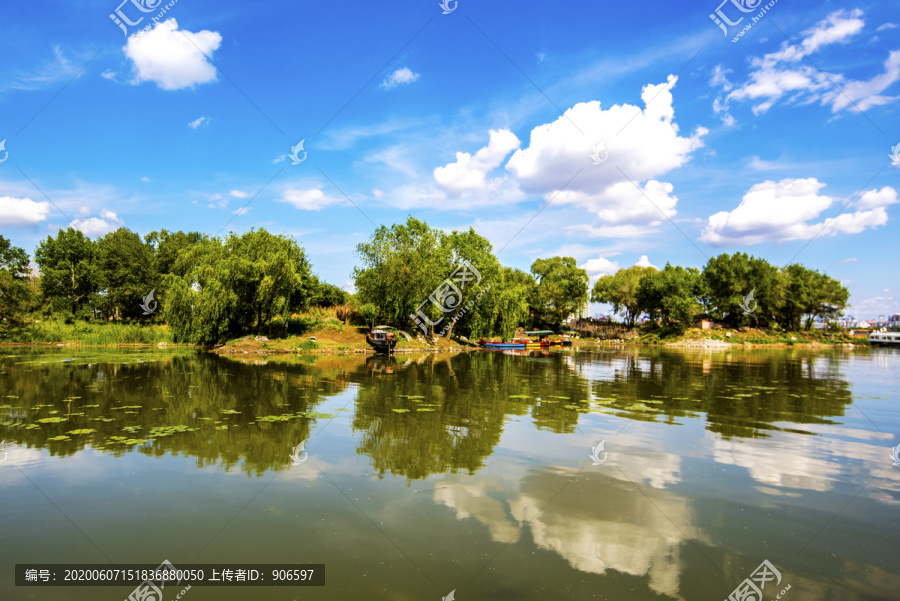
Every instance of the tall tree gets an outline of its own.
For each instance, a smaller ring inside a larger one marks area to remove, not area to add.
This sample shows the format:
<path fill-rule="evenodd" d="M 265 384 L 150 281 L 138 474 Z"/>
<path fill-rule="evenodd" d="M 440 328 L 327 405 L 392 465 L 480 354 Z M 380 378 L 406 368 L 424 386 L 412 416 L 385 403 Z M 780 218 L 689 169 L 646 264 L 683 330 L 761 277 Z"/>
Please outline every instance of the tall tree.
<path fill-rule="evenodd" d="M 705 303 L 711 316 L 722 321 L 728 325 L 735 327 L 745 324 L 767 325 L 775 316 L 783 300 L 782 290 L 780 286 L 776 268 L 763 259 L 749 256 L 745 253 L 736 253 L 732 255 L 725 253 L 709 260 L 702 273 L 705 293 Z"/>
<path fill-rule="evenodd" d="M 158 279 L 152 247 L 141 240 L 140 236 L 123 227 L 104 236 L 97 241 L 97 252 L 98 280 L 106 313 L 117 320 L 123 317 L 139 317 L 145 312 L 141 307 L 142 299 L 158 286 Z"/>
<path fill-rule="evenodd" d="M 648 272 L 641 279 L 638 286 L 637 297 L 640 310 L 645 311 L 654 319 L 658 316 L 666 326 L 675 327 L 683 330 L 691 326 L 694 318 L 702 309 L 699 299 L 702 291 L 702 281 L 699 269 L 678 267 L 667 264 L 663 270 Z"/>
<path fill-rule="evenodd" d="M 56 238 L 49 237 L 40 243 L 35 252 L 35 259 L 40 268 L 40 281 L 42 294 L 57 308 L 70 310 L 74 317 L 85 308 L 89 299 L 98 289 L 99 271 L 95 262 L 97 245 L 79 231 L 71 228 L 64 230 L 60 229 Z"/>
<path fill-rule="evenodd" d="M 636 319 L 640 313 L 637 292 L 639 283 L 643 275 L 657 271 L 655 267 L 635 265 L 631 267 L 618 270 L 615 274 L 601 277 L 594 285 L 591 296 L 591 302 L 612 304 L 615 314 L 622 314 L 628 327 L 633 327 Z"/>
<path fill-rule="evenodd" d="M 290 312 L 308 307 L 313 277 L 303 249 L 291 238 L 283 235 L 275 236 L 262 229 L 248 232 L 240 236 L 232 233 L 224 242 L 216 238 L 195 243 L 177 262 L 175 271 L 184 271 L 183 277 L 172 273 L 166 276 L 167 297 L 162 299 L 164 312 L 178 339 L 204 345 L 211 345 L 247 332 L 261 332 L 275 316 L 288 317 Z"/>
<path fill-rule="evenodd" d="M 0 235 L 0 320 L 5 320 L 16 323 L 21 322 L 25 313 L 31 306 L 34 300 L 34 296 L 28 281 L 30 272 L 28 254 L 22 249 L 11 245 L 10 241 Z"/>
<path fill-rule="evenodd" d="M 433 324 L 440 324 L 446 314 L 434 303 L 427 300 L 446 276 L 449 263 L 449 248 L 445 242 L 446 235 L 443 231 L 431 228 L 424 222 L 409 216 L 405 224 L 395 224 L 389 228 L 382 226 L 376 230 L 368 242 L 359 244 L 356 252 L 363 265 L 354 269 L 353 274 L 358 297 L 361 303 L 370 303 L 375 305 L 381 318 L 390 324 L 402 327 L 410 321 L 410 316 L 421 312 L 424 316 L 419 322 L 428 325 L 429 334 L 433 333 Z"/>
<path fill-rule="evenodd" d="M 546 259 L 537 259 L 530 268 L 538 283 L 536 295 L 536 309 L 546 323 L 556 328 L 560 328 L 564 320 L 570 315 L 580 313 L 588 299 L 589 278 L 585 270 L 577 267 L 576 259 L 570 257 L 554 257 Z"/>

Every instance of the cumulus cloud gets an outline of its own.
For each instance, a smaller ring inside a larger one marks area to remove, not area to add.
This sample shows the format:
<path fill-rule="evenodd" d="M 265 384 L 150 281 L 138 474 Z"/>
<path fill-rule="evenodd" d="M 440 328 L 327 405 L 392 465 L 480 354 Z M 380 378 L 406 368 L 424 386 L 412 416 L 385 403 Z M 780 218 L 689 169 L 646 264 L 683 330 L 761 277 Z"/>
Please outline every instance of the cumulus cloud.
<path fill-rule="evenodd" d="M 76 219 L 71 222 L 70 227 L 80 231 L 86 236 L 91 237 L 102 236 L 115 230 L 124 225 L 124 222 L 113 212 L 105 209 L 100 212 L 100 217 L 93 217 L 82 219 Z"/>
<path fill-rule="evenodd" d="M 233 197 L 240 198 L 246 198 L 250 196 L 251 195 L 247 192 L 239 190 L 231 190 L 229 194 Z"/>
<path fill-rule="evenodd" d="M 202 116 L 197 119 L 189 123 L 188 126 L 193 129 L 196 129 L 202 126 L 208 125 L 210 121 L 209 117 Z"/>
<path fill-rule="evenodd" d="M 385 78 L 379 86 L 383 89 L 393 89 L 399 85 L 412 83 L 420 77 L 420 74 L 412 72 L 409 68 L 405 67 L 398 69 Z"/>
<path fill-rule="evenodd" d="M 465 152 L 456 152 L 456 162 L 434 169 L 433 175 L 435 181 L 448 195 L 455 196 L 466 190 L 474 190 L 497 189 L 505 182 L 505 178 L 497 178 L 491 181 L 487 180 L 487 174 L 500 165 L 509 153 L 520 146 L 520 141 L 510 130 L 489 130 L 490 142 L 476 152 L 474 156 Z"/>
<path fill-rule="evenodd" d="M 641 255 L 637 262 L 636 261 L 635 266 L 646 267 L 652 267 L 657 270 L 659 268 L 656 266 L 651 264 L 647 255 Z"/>
<path fill-rule="evenodd" d="M 721 87 L 722 93 L 714 100 L 713 110 L 725 120 L 730 101 L 753 101 L 752 112 L 756 115 L 764 113 L 782 99 L 786 104 L 804 105 L 815 102 L 831 107 L 833 114 L 854 106 L 863 111 L 896 100 L 898 96 L 883 96 L 883 92 L 900 78 L 900 50 L 891 51 L 884 64 L 884 72 L 868 80 L 852 80 L 839 73 L 828 73 L 810 65 L 800 63 L 801 59 L 831 45 L 848 43 L 864 29 L 861 9 L 834 11 L 823 20 L 804 32 L 798 45 L 783 41 L 780 50 L 750 59 L 752 69 L 745 83 L 736 85 L 726 79 L 724 70 L 717 66 L 710 82 L 714 87 Z"/>
<path fill-rule="evenodd" d="M 753 186 L 744 196 L 739 206 L 733 210 L 719 212 L 709 217 L 700 239 L 714 245 L 743 244 L 757 244 L 765 242 L 784 242 L 793 240 L 810 239 L 817 235 L 835 235 L 839 233 L 853 234 L 886 224 L 888 219 L 886 207 L 897 202 L 897 191 L 889 187 L 867 191 L 835 218 L 818 221 L 824 211 L 836 203 L 842 206 L 836 199 L 819 193 L 825 185 L 814 178 L 799 179 L 787 178 L 777 182 L 768 180 Z"/>
<path fill-rule="evenodd" d="M 150 80 L 163 90 L 177 90 L 217 80 L 216 69 L 207 58 L 221 45 L 222 37 L 219 33 L 205 30 L 194 33 L 184 30 L 179 30 L 175 19 L 159 23 L 150 31 L 137 33 L 129 37 L 124 50 L 127 57 L 131 60 L 134 73 L 132 84 L 138 84 Z"/>
<path fill-rule="evenodd" d="M 593 280 L 602 276 L 615 274 L 619 269 L 619 264 L 601 256 L 597 258 L 588 260 L 587 262 L 580 266 L 583 269 L 587 272 L 591 280 Z"/>
<path fill-rule="evenodd" d="M 35 202 L 28 198 L 19 198 L 8 196 L 2 196 L 0 199 L 0 222 L 6 226 L 11 227 L 27 227 L 36 225 L 42 221 L 46 220 L 51 208 L 49 202 Z"/>
<path fill-rule="evenodd" d="M 282 202 L 287 203 L 301 210 L 320 210 L 328 206 L 340 203 L 343 199 L 336 197 L 326 195 L 318 186 L 313 188 L 289 188 L 282 193 L 281 197 L 276 199 L 277 202 Z"/>
<path fill-rule="evenodd" d="M 531 133 L 529 146 L 514 153 L 507 165 L 525 191 L 541 195 L 559 205 L 570 204 L 586 209 L 597 215 L 596 228 L 631 224 L 641 231 L 650 231 L 661 222 L 662 214 L 668 217 L 675 215 L 676 197 L 672 196 L 673 186 L 656 178 L 687 163 L 693 151 L 703 146 L 702 137 L 709 131 L 701 126 L 689 137 L 681 137 L 675 121 L 671 90 L 678 78 L 670 75 L 666 83 L 645 85 L 642 91 L 643 108 L 625 104 L 603 109 L 599 101 L 578 103 L 554 122 L 534 128 Z M 604 139 L 609 161 L 601 167 L 592 164 L 591 149 Z M 612 166 L 617 166 L 639 185 L 638 189 Z M 580 167 L 584 167 L 577 177 L 571 180 Z M 579 129 L 588 133 L 589 141 Z"/>

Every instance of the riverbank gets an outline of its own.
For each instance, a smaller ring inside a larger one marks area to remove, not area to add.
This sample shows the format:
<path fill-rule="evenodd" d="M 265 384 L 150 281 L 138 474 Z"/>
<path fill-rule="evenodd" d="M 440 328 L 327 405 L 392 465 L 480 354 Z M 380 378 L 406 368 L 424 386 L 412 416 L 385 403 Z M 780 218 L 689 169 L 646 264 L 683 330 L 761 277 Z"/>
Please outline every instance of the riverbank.
<path fill-rule="evenodd" d="M 668 334 L 662 330 L 644 332 L 626 342 L 631 343 L 670 346 L 679 347 L 699 347 L 710 348 L 735 346 L 752 347 L 762 346 L 771 347 L 791 347 L 795 346 L 824 347 L 844 346 L 849 347 L 870 347 L 867 336 L 851 336 L 844 332 L 828 332 L 817 330 L 794 332 L 783 332 L 751 328 L 729 329 L 724 328 L 703 330 L 698 328 L 691 328 L 680 334 Z"/>

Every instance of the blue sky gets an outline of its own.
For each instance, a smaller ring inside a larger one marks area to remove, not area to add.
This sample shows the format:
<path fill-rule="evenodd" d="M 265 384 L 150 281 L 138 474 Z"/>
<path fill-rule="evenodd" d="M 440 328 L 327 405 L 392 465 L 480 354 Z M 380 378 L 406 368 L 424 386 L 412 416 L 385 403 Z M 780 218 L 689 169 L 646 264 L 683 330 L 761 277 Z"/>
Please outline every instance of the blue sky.
<path fill-rule="evenodd" d="M 237 2 L 80 1 L 0 4 L 0 141 L 0 232 L 32 255 L 38 241 L 71 223 L 94 238 L 123 225 L 143 235 L 157 229 L 242 232 L 256 226 L 293 236 L 304 246 L 319 276 L 342 287 L 350 284 L 355 248 L 377 225 L 403 222 L 409 214 L 446 230 L 472 228 L 490 239 L 502 263 L 527 270 L 536 257 L 571 255 L 595 277 L 635 264 L 700 266 L 717 253 L 743 251 L 781 265 L 794 261 L 827 272 L 851 289 L 851 313 L 863 318 L 900 311 L 896 262 L 900 167 L 889 157 L 900 142 L 900 15 L 890 2 L 773 1 L 599 3 L 447 2 L 447 15 L 437 1 L 377 3 Z M 295 165 L 289 154 L 302 139 L 306 159 Z"/>

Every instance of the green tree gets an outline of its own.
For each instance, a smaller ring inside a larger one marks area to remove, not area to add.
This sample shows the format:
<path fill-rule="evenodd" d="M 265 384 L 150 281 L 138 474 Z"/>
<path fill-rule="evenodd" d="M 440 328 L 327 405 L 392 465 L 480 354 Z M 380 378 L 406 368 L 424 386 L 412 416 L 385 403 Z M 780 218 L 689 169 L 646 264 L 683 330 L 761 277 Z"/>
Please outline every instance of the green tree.
<path fill-rule="evenodd" d="M 635 265 L 631 267 L 619 270 L 614 274 L 601 277 L 594 285 L 591 296 L 591 302 L 612 304 L 614 313 L 622 314 L 628 327 L 633 327 L 636 319 L 640 313 L 637 297 L 637 291 L 640 280 L 645 274 L 657 272 L 656 267 Z"/>
<path fill-rule="evenodd" d="M 641 279 L 638 286 L 637 295 L 639 309 L 648 313 L 652 319 L 660 318 L 664 325 L 684 330 L 690 326 L 702 307 L 698 299 L 702 292 L 702 283 L 700 271 L 694 268 L 675 267 L 668 263 L 663 270 L 648 272 Z"/>
<path fill-rule="evenodd" d="M 795 331 L 803 328 L 810 329 L 815 318 L 834 319 L 840 315 L 849 300 L 849 291 L 836 280 L 826 275 L 798 264 L 790 264 L 781 273 L 781 281 L 785 291 L 783 305 L 778 321 L 787 330 Z"/>
<path fill-rule="evenodd" d="M 85 312 L 88 300 L 98 291 L 99 271 L 95 262 L 96 254 L 96 244 L 86 237 L 81 232 L 70 227 L 65 230 L 60 229 L 56 238 L 49 237 L 40 243 L 35 252 L 35 259 L 40 269 L 40 283 L 42 293 L 56 309 L 68 310 L 74 316 Z"/>
<path fill-rule="evenodd" d="M 33 305 L 35 299 L 28 280 L 30 274 L 28 254 L 22 249 L 11 245 L 10 241 L 0 235 L 0 315 L 2 319 L 15 323 L 22 322 L 25 314 Z"/>
<path fill-rule="evenodd" d="M 350 296 L 346 292 L 337 286 L 325 282 L 321 282 L 316 278 L 314 279 L 310 305 L 320 307 L 332 307 L 345 304 Z"/>
<path fill-rule="evenodd" d="M 157 287 L 159 282 L 152 247 L 141 240 L 140 236 L 123 227 L 104 236 L 97 241 L 96 261 L 98 269 L 98 283 L 101 290 L 102 306 L 106 314 L 118 320 L 123 317 L 141 317 L 144 312 L 141 308 L 142 298 Z"/>
<path fill-rule="evenodd" d="M 378 316 L 378 310 L 376 306 L 371 303 L 365 303 L 359 310 L 360 314 L 368 325 L 373 328 L 376 325 L 375 322 Z"/>
<path fill-rule="evenodd" d="M 362 263 L 361 267 L 354 268 L 353 274 L 359 302 L 373 304 L 378 308 L 381 318 L 389 324 L 401 327 L 410 321 L 410 316 L 421 310 L 431 323 L 438 323 L 445 314 L 427 299 L 448 274 L 447 269 L 450 262 L 448 246 L 445 241 L 446 235 L 443 231 L 431 228 L 424 222 L 409 216 L 405 224 L 395 224 L 389 228 L 381 225 L 367 242 L 357 245 L 357 253 Z M 429 333 L 433 333 L 433 328 L 429 325 Z"/>
<path fill-rule="evenodd" d="M 537 284 L 534 278 L 526 272 L 512 268 L 503 268 L 502 275 L 502 281 L 499 287 L 493 290 L 492 308 L 492 326 L 488 334 L 498 333 L 505 342 L 512 339 L 517 328 L 526 323 L 529 317 L 530 305 L 528 300 L 536 295 Z"/>
<path fill-rule="evenodd" d="M 704 303 L 711 316 L 733 327 L 737 327 L 746 323 L 763 326 L 768 325 L 775 317 L 783 301 L 783 290 L 779 281 L 778 270 L 763 259 L 749 256 L 745 253 L 736 253 L 732 255 L 725 253 L 709 260 L 703 271 Z"/>
<path fill-rule="evenodd" d="M 192 246 L 177 262 L 175 270 L 184 270 L 184 276 L 166 275 L 167 298 L 162 299 L 164 313 L 178 339 L 208 346 L 251 331 L 259 333 L 278 315 L 286 320 L 290 313 L 308 307 L 313 276 L 303 249 L 291 238 L 283 235 L 275 236 L 262 229 L 248 232 L 240 236 L 233 233 L 224 241 L 217 239 L 205 240 Z"/>
<path fill-rule="evenodd" d="M 546 259 L 537 259 L 530 268 L 538 283 L 535 302 L 535 309 L 544 322 L 558 329 L 569 315 L 580 313 L 588 299 L 589 278 L 586 271 L 577 267 L 575 259 L 571 257 L 554 257 Z"/>
<path fill-rule="evenodd" d="M 453 231 L 445 240 L 449 261 L 445 273 L 458 284 L 460 295 L 452 311 L 445 316 L 439 325 L 449 338 L 454 330 L 470 336 L 482 336 L 490 333 L 493 319 L 491 298 L 486 296 L 500 286 L 502 281 L 502 267 L 492 252 L 492 246 L 488 240 L 471 229 L 464 232 Z"/>

